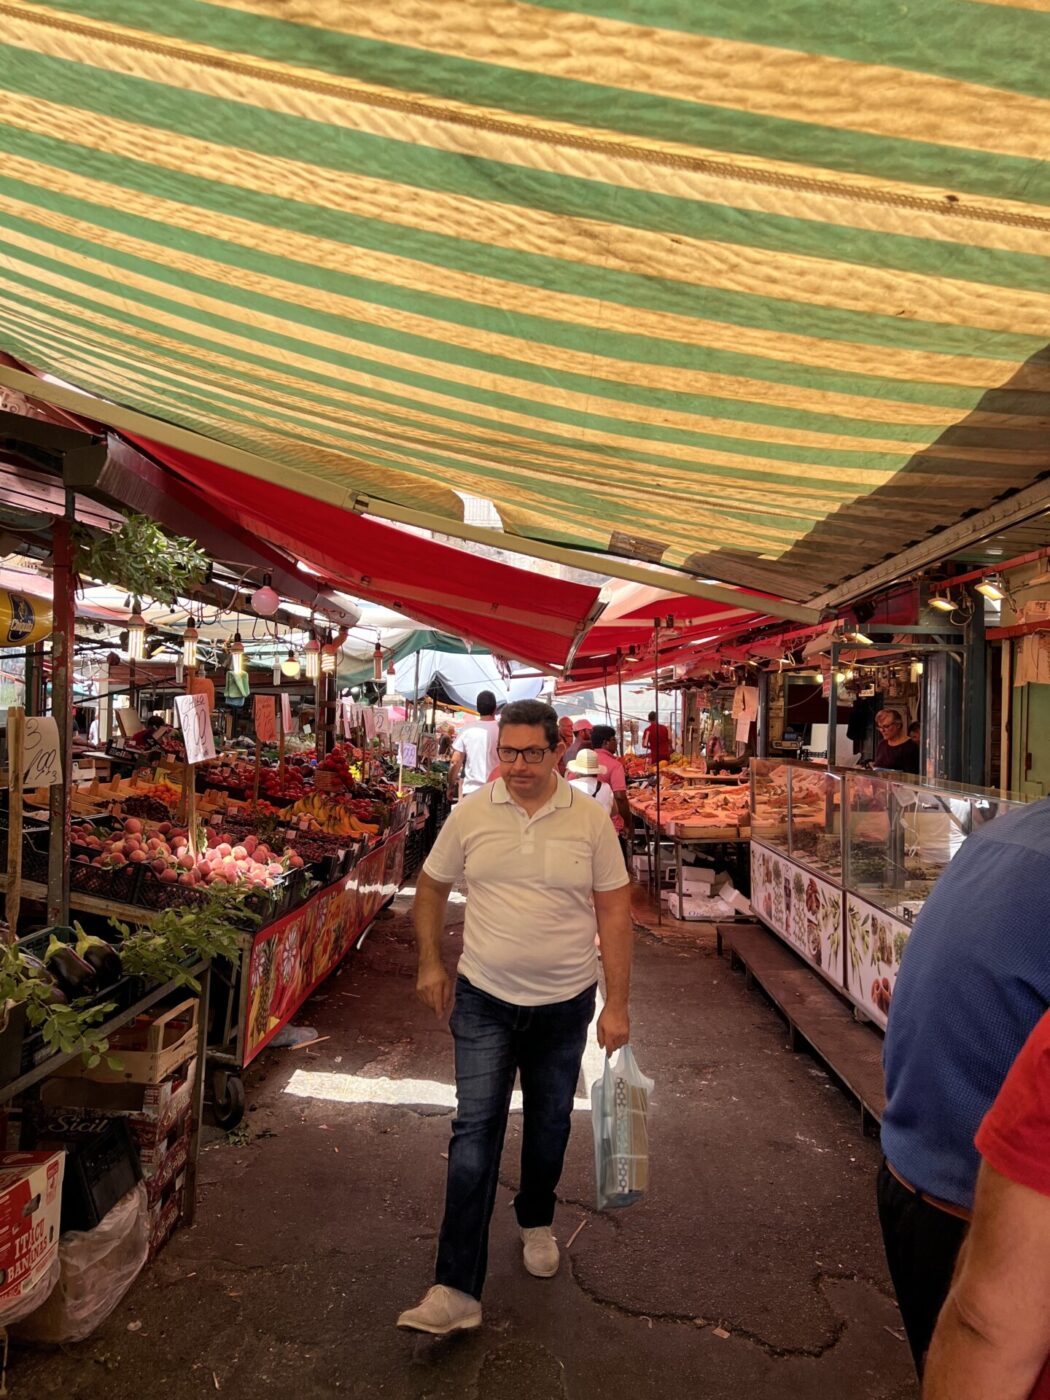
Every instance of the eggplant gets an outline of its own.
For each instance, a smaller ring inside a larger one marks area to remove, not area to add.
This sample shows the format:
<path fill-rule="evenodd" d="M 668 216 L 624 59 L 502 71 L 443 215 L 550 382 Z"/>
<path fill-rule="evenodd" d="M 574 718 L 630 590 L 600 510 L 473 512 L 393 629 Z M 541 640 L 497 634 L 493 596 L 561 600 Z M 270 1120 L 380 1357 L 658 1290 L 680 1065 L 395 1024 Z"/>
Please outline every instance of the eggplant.
<path fill-rule="evenodd" d="M 109 988 L 119 981 L 123 975 L 122 963 L 118 953 L 110 944 L 99 938 L 87 934 L 78 923 L 73 926 L 77 937 L 76 954 L 95 972 L 99 989 Z"/>
<path fill-rule="evenodd" d="M 53 1005 L 69 1005 L 69 999 L 65 992 L 59 987 L 53 975 L 40 959 L 23 951 L 20 955 L 21 963 L 26 967 L 33 979 L 40 982 L 47 990 L 47 1000 Z"/>
<path fill-rule="evenodd" d="M 98 978 L 95 970 L 70 946 L 62 942 L 57 936 L 53 935 L 44 955 L 44 963 L 56 979 L 60 989 L 73 999 L 92 996 L 98 991 Z"/>

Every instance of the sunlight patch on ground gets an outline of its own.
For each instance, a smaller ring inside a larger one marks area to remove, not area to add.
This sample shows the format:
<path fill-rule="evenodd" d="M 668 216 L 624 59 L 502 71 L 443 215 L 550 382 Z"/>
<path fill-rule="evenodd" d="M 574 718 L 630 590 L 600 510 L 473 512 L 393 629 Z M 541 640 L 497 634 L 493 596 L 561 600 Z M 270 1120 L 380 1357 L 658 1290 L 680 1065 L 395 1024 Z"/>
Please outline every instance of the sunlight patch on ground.
<path fill-rule="evenodd" d="M 448 896 L 448 904 L 466 905 L 466 895 L 457 889 L 452 889 Z M 404 884 L 398 892 L 398 897 L 414 898 L 416 891 L 415 886 L 411 884 Z"/>
<path fill-rule="evenodd" d="M 381 1104 L 391 1106 L 419 1106 L 456 1109 L 455 1086 L 437 1081 L 411 1078 L 393 1079 L 386 1077 L 371 1078 L 338 1072 L 297 1069 L 283 1091 L 294 1096 L 348 1104 Z M 581 1075 L 585 1097 L 578 1095 L 574 1100 L 574 1112 L 590 1112 L 589 1088 L 603 1072 L 605 1057 L 597 1043 L 596 1027 L 603 1003 L 599 992 L 584 1054 Z M 522 1112 L 522 1096 L 519 1089 L 512 1094 L 511 1113 Z"/>

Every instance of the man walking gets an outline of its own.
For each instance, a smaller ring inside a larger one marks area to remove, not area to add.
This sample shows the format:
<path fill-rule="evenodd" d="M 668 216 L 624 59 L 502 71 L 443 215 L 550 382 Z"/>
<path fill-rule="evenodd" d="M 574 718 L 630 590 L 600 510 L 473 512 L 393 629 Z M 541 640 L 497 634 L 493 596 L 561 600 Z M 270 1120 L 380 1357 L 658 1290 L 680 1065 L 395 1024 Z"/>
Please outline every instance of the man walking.
<path fill-rule="evenodd" d="M 880 1130 L 884 1157 L 878 1178 L 878 1205 L 887 1258 L 917 1370 L 921 1376 L 937 1316 L 947 1295 L 972 1208 L 979 1163 L 974 1137 L 1031 1030 L 1050 1005 L 1050 962 L 1045 943 L 1045 911 L 1050 892 L 1050 801 L 1044 800 L 990 821 L 966 840 L 932 889 L 906 945 L 890 1008 L 884 1051 L 887 1101 Z"/>
<path fill-rule="evenodd" d="M 479 719 L 463 727 L 453 742 L 453 756 L 450 764 L 448 786 L 450 794 L 454 794 L 461 772 L 463 779 L 461 797 L 468 797 L 485 785 L 496 762 L 495 754 L 498 731 L 496 716 L 496 698 L 491 691 L 481 690 L 476 699 Z"/>
<path fill-rule="evenodd" d="M 607 995 L 597 1028 L 598 1042 L 610 1055 L 629 1040 L 628 1002 L 633 939 L 626 870 L 610 820 L 596 802 L 571 788 L 556 771 L 562 749 L 555 711 L 537 700 L 507 705 L 499 722 L 499 778 L 460 804 L 446 823 L 418 879 L 414 913 L 419 954 L 418 996 L 441 1019 L 455 1000 L 450 1025 L 455 1043 L 457 1106 L 449 1152 L 445 1211 L 439 1241 L 434 1284 L 419 1305 L 399 1316 L 398 1326 L 440 1335 L 480 1325 L 489 1231 L 515 1073 L 520 1073 L 523 1113 L 520 1188 L 514 1202 L 528 1273 L 543 1278 L 556 1274 L 560 1255 L 551 1228 L 583 1053 L 595 1005 L 597 977 L 596 930 L 601 943 Z M 440 955 L 445 908 L 453 884 L 465 874 L 469 883 L 463 952 L 454 989 Z"/>

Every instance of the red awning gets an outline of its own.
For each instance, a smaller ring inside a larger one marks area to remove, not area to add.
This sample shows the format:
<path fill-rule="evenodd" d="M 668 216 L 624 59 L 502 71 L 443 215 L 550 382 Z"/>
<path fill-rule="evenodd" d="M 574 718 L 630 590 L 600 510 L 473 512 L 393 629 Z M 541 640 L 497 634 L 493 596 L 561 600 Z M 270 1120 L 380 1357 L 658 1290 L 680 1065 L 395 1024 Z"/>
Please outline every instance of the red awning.
<path fill-rule="evenodd" d="M 691 663 L 702 645 L 706 648 L 770 620 L 760 611 L 761 594 L 742 594 L 743 599 L 755 598 L 755 610 L 636 585 L 625 585 L 616 590 L 605 612 L 586 636 L 572 664 L 571 675 L 558 684 L 559 694 L 615 682 L 621 664 L 624 679 L 641 677 L 670 665 Z M 657 655 L 657 618 L 660 624 Z"/>
<path fill-rule="evenodd" d="M 563 666 L 574 641 L 598 603 L 598 590 L 500 563 L 358 515 L 201 458 L 139 438 L 129 439 L 195 489 L 203 510 L 227 524 L 231 522 L 314 569 L 340 590 L 389 606 L 435 628 L 472 640 L 502 655 L 548 668 Z"/>

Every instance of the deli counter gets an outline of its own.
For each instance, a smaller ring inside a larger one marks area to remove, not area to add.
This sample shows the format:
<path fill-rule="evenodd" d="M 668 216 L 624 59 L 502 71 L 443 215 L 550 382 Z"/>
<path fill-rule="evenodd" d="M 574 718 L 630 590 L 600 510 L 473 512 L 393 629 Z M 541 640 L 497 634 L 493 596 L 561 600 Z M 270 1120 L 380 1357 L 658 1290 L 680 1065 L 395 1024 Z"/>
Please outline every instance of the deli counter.
<path fill-rule="evenodd" d="M 992 792 L 954 784 L 930 785 L 912 776 L 859 769 L 833 769 L 777 759 L 754 759 L 751 764 L 751 902 L 754 913 L 875 1023 L 884 1027 L 900 961 L 913 923 L 935 882 L 970 832 L 1023 803 Z"/>

